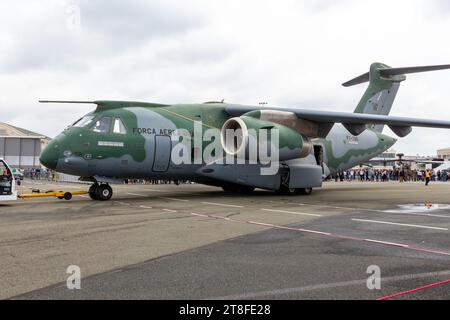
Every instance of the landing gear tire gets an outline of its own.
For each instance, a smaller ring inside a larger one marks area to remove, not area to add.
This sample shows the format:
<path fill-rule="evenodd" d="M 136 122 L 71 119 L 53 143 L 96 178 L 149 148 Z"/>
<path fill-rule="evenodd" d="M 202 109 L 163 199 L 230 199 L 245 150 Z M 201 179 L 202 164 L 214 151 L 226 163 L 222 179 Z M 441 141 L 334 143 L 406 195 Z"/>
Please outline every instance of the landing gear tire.
<path fill-rule="evenodd" d="M 96 189 L 96 196 L 97 200 L 104 201 L 110 200 L 113 194 L 113 191 L 111 187 L 107 184 L 101 184 L 103 185 L 99 185 Z"/>
<path fill-rule="evenodd" d="M 92 200 L 98 200 L 96 191 L 99 186 L 98 184 L 94 184 L 90 187 L 89 191 L 89 195 Z"/>
<path fill-rule="evenodd" d="M 287 186 L 281 186 L 281 188 L 275 192 L 278 194 L 283 195 L 297 195 L 299 193 L 299 189 L 286 187 Z"/>
<path fill-rule="evenodd" d="M 297 195 L 311 195 L 312 191 L 312 188 L 290 188 L 283 186 L 275 193 L 282 195 L 292 195 L 290 196 Z"/>
<path fill-rule="evenodd" d="M 299 194 L 304 195 L 310 195 L 312 194 L 312 190 L 314 189 L 310 188 L 301 188 L 303 189 L 299 189 Z"/>

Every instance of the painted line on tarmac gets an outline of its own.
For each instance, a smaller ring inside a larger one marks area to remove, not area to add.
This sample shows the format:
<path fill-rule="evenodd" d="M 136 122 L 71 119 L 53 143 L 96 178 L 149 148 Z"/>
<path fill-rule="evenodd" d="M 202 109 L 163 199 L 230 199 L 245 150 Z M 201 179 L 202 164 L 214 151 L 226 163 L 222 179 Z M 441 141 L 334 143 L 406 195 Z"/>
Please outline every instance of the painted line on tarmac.
<path fill-rule="evenodd" d="M 167 193 L 168 191 L 159 190 L 151 189 L 144 189 L 152 192 L 156 192 Z"/>
<path fill-rule="evenodd" d="M 362 280 L 357 280 L 322 284 L 278 289 L 257 292 L 253 292 L 231 295 L 209 298 L 207 300 L 244 300 L 274 296 L 298 293 L 319 290 L 362 285 L 367 285 L 367 279 L 360 279 Z M 428 273 L 412 274 L 398 276 L 386 277 L 381 278 L 383 283 L 392 282 L 414 280 L 429 278 L 446 276 L 450 275 L 450 270 L 444 271 Z"/>
<path fill-rule="evenodd" d="M 394 210 L 390 210 L 384 211 L 380 210 L 376 210 L 376 212 L 385 213 L 383 214 L 400 215 L 410 215 L 417 216 L 430 217 L 434 217 L 450 219 L 450 216 L 440 215 L 434 214 L 416 213 L 398 212 L 394 212 Z M 371 211 L 373 210 L 366 209 L 364 210 Z"/>
<path fill-rule="evenodd" d="M 288 204 L 292 204 L 302 206 L 320 207 L 325 208 L 341 209 L 350 210 L 365 210 L 363 209 L 356 208 L 342 207 L 326 205 L 321 205 L 309 204 L 292 202 L 288 202 Z M 273 203 L 276 204 L 280 204 L 280 202 L 280 201 L 267 200 L 267 202 Z M 281 204 L 285 204 L 283 203 L 285 202 L 281 203 Z"/>
<path fill-rule="evenodd" d="M 434 283 L 424 286 L 410 290 L 405 291 L 389 295 L 389 296 L 382 297 L 375 300 L 388 300 L 393 298 L 410 294 L 418 292 L 429 289 L 435 287 L 443 285 L 448 284 L 450 283 L 450 279 L 447 279 L 447 280 Z"/>
<path fill-rule="evenodd" d="M 322 215 L 318 214 L 303 213 L 299 212 L 287 211 L 283 210 L 267 209 L 263 208 L 260 210 L 265 211 L 279 213 L 284 213 L 288 214 L 301 215 L 309 216 L 322 217 Z"/>
<path fill-rule="evenodd" d="M 258 225 L 262 226 L 266 226 L 275 228 L 280 229 L 294 231 L 298 231 L 307 233 L 323 235 L 327 236 L 331 236 L 332 234 L 330 233 L 318 231 L 310 230 L 306 229 L 294 228 L 283 226 L 276 225 L 259 222 L 251 221 L 246 221 L 246 223 Z"/>
<path fill-rule="evenodd" d="M 289 227 L 277 225 L 261 222 L 240 220 L 236 219 L 219 216 L 215 216 L 206 214 L 202 214 L 191 212 L 191 215 L 199 217 L 209 218 L 211 219 L 222 220 L 235 223 L 249 224 L 267 227 L 284 230 L 313 234 L 332 237 L 345 240 L 349 240 L 368 243 L 386 246 L 391 246 L 404 249 L 416 251 L 433 254 L 437 254 L 441 255 L 450 256 L 450 252 L 434 249 L 424 248 L 413 245 L 403 244 L 399 244 L 380 240 L 368 239 L 336 234 L 325 232 L 313 230 L 299 228 Z"/>
<path fill-rule="evenodd" d="M 405 244 L 401 244 L 379 240 L 371 239 L 367 239 L 343 235 L 336 234 L 314 230 L 304 229 L 271 224 L 262 222 L 240 220 L 227 217 L 211 215 L 207 214 L 203 214 L 191 212 L 190 215 L 200 217 L 219 220 L 236 223 L 256 225 L 266 227 L 297 232 L 300 232 L 325 236 L 346 240 L 349 240 L 387 246 L 392 246 L 400 248 L 422 252 L 432 254 L 436 254 L 441 255 L 450 256 L 450 252 L 434 249 L 424 248 L 412 245 Z M 174 213 L 179 211 L 168 209 L 163 209 L 164 211 Z M 127 206 L 131 206 L 131 204 L 122 202 L 117 202 L 115 203 L 121 204 Z"/>
<path fill-rule="evenodd" d="M 291 204 L 302 206 L 320 207 L 325 208 L 329 208 L 346 210 L 359 211 L 374 212 L 393 215 L 410 215 L 417 216 L 434 217 L 450 219 L 450 216 L 434 214 L 419 213 L 397 212 L 390 212 L 390 210 L 369 209 L 365 208 L 344 207 L 327 205 L 322 205 L 308 204 L 302 203 L 288 202 Z M 281 203 L 277 201 L 269 201 L 267 202 L 279 204 Z"/>
<path fill-rule="evenodd" d="M 163 199 L 175 201 L 184 202 L 189 202 L 189 200 L 183 199 L 174 198 L 168 197 L 159 197 L 157 198 Z"/>
<path fill-rule="evenodd" d="M 148 197 L 148 195 L 139 194 L 135 193 L 127 193 L 125 194 L 135 196 L 144 197 Z"/>
<path fill-rule="evenodd" d="M 141 205 L 140 204 L 139 208 L 148 209 L 153 209 L 153 207 Z"/>
<path fill-rule="evenodd" d="M 119 201 L 115 201 L 115 203 L 123 206 L 131 206 L 131 204 L 129 203 L 127 203 Z"/>
<path fill-rule="evenodd" d="M 238 208 L 242 208 L 245 206 L 235 205 L 226 204 L 211 202 L 200 202 L 203 204 L 219 206 L 231 207 Z"/>
<path fill-rule="evenodd" d="M 408 245 L 402 244 L 391 242 L 382 241 L 369 239 L 364 239 L 365 241 L 370 242 L 381 244 L 396 246 L 402 247 L 406 248 L 410 246 Z"/>
<path fill-rule="evenodd" d="M 352 221 L 363 222 L 373 223 L 390 225 L 401 226 L 417 228 L 431 229 L 436 230 L 447 231 L 450 229 L 446 228 L 436 227 L 420 225 L 410 224 L 398 223 L 383 221 L 374 220 L 356 219 L 351 219 Z"/>

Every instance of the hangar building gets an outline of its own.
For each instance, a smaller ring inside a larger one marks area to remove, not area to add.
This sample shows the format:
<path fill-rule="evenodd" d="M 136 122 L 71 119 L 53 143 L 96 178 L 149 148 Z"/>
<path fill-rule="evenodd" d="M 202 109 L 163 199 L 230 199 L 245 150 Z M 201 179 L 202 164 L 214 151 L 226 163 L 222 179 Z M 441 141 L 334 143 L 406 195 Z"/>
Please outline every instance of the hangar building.
<path fill-rule="evenodd" d="M 39 157 L 44 147 L 48 144 L 51 139 L 49 137 L 24 129 L 0 122 L 0 158 L 3 158 L 11 167 L 23 169 L 28 169 L 40 167 Z"/>
<path fill-rule="evenodd" d="M 450 148 L 447 148 L 443 149 L 437 150 L 437 154 L 438 158 L 443 159 L 445 161 L 449 161 L 450 159 Z"/>

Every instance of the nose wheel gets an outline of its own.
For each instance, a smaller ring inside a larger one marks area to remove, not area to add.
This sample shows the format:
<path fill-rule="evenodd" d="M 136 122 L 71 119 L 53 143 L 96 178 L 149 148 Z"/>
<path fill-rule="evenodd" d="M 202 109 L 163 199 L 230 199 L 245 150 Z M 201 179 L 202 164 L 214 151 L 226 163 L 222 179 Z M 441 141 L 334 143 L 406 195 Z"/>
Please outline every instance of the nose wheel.
<path fill-rule="evenodd" d="M 105 201 L 110 200 L 113 194 L 113 191 L 109 184 L 98 184 L 96 183 L 91 186 L 89 190 L 89 196 L 90 196 L 92 200 L 103 201 Z"/>

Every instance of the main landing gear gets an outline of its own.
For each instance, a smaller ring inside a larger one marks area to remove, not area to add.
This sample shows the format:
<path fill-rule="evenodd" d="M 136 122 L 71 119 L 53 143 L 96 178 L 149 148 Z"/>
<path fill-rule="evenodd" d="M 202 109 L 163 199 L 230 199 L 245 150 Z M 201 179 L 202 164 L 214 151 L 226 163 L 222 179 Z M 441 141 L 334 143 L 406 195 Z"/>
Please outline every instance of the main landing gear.
<path fill-rule="evenodd" d="M 290 168 L 286 165 L 281 172 L 281 181 L 280 188 L 274 192 L 280 195 L 291 195 L 289 196 L 298 195 L 311 195 L 312 191 L 312 187 L 306 188 L 291 188 L 289 187 L 290 177 Z"/>
<path fill-rule="evenodd" d="M 284 195 L 311 195 L 312 191 L 312 188 L 290 188 L 283 186 L 278 190 L 276 192 L 277 194 Z"/>
<path fill-rule="evenodd" d="M 92 200 L 105 201 L 110 200 L 113 194 L 113 191 L 109 184 L 101 184 L 95 183 L 90 187 L 89 191 L 89 195 Z"/>

